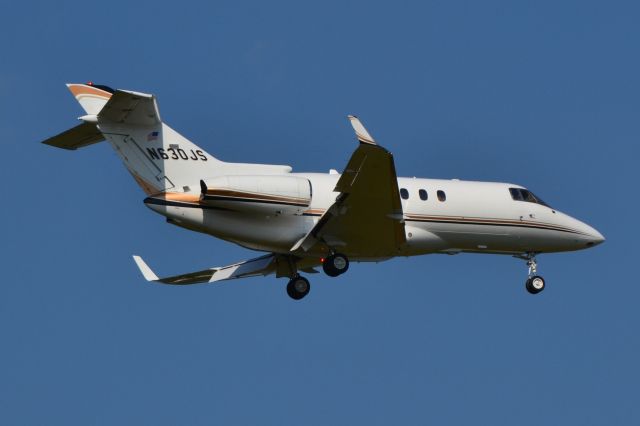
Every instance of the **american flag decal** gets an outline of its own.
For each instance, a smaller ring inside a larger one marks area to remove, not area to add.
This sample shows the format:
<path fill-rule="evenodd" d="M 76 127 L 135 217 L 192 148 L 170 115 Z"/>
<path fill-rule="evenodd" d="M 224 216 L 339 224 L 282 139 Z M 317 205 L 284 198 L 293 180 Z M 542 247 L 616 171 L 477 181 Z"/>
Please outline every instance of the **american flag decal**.
<path fill-rule="evenodd" d="M 147 135 L 147 141 L 154 141 L 158 139 L 159 132 L 155 131 L 150 133 Z"/>

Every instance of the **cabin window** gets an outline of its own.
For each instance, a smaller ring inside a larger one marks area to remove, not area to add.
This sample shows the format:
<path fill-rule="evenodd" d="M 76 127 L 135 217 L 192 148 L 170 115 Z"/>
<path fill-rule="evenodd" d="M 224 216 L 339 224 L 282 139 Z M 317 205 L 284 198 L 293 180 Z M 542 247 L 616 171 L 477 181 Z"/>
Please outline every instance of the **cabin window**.
<path fill-rule="evenodd" d="M 409 193 L 407 189 L 405 188 L 401 188 L 400 190 L 400 194 L 402 199 L 407 200 L 409 197 Z"/>
<path fill-rule="evenodd" d="M 518 201 L 522 201 L 534 203 L 549 207 L 543 200 L 536 196 L 530 191 L 520 188 L 509 188 L 509 191 L 513 200 Z"/>
<path fill-rule="evenodd" d="M 421 200 L 426 201 L 428 198 L 428 194 L 426 190 L 424 189 L 420 189 L 419 192 L 419 196 Z"/>
<path fill-rule="evenodd" d="M 442 202 L 446 201 L 446 195 L 444 191 L 440 190 L 437 191 L 437 196 L 438 200 Z"/>

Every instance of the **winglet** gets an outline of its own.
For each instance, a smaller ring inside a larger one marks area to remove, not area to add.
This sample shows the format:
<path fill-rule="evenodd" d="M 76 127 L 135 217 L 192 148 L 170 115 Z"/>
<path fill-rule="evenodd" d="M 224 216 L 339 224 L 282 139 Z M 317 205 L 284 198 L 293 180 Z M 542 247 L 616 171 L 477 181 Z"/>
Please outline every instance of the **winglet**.
<path fill-rule="evenodd" d="M 140 256 L 138 256 L 134 255 L 133 258 L 142 274 L 147 281 L 157 281 L 158 279 L 157 275 L 155 274 L 143 260 Z"/>
<path fill-rule="evenodd" d="M 375 141 L 357 117 L 350 114 L 348 117 L 355 132 L 357 137 L 360 142 L 372 145 L 377 145 Z"/>

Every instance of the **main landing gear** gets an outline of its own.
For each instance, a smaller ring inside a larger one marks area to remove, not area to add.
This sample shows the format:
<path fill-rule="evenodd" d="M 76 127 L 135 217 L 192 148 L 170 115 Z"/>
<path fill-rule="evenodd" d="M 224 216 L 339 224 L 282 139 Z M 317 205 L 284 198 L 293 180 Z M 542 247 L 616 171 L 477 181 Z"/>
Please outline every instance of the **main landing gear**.
<path fill-rule="evenodd" d="M 295 300 L 300 300 L 306 296 L 310 290 L 310 284 L 308 280 L 298 274 L 295 260 L 289 258 L 289 273 L 292 277 L 288 283 L 286 288 L 288 296 Z M 322 265 L 324 272 L 331 277 L 336 277 L 346 272 L 349 267 L 349 260 L 344 254 L 334 253 L 323 260 Z"/>
<path fill-rule="evenodd" d="M 310 284 L 308 280 L 300 275 L 295 275 L 289 282 L 286 287 L 287 293 L 291 298 L 295 300 L 299 300 L 305 297 L 309 293 L 310 289 Z"/>
<path fill-rule="evenodd" d="M 327 275 L 332 277 L 336 277 L 344 273 L 348 270 L 349 266 L 349 262 L 348 258 L 344 255 L 339 253 L 334 253 L 329 256 L 323 261 L 322 266 L 324 271 Z"/>
<path fill-rule="evenodd" d="M 544 290 L 545 286 L 545 281 L 543 277 L 537 275 L 537 264 L 534 253 L 527 253 L 526 255 L 518 257 L 527 261 L 527 266 L 529 267 L 528 278 L 525 286 L 527 291 L 531 294 L 537 294 Z"/>

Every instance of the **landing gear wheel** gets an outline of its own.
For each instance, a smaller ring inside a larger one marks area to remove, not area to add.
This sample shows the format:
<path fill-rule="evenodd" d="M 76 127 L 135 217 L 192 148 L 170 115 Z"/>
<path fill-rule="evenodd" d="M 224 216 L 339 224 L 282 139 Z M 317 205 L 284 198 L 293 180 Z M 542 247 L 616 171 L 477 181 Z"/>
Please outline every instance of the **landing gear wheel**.
<path fill-rule="evenodd" d="M 531 294 L 537 294 L 544 290 L 545 286 L 545 280 L 541 276 L 537 275 L 537 269 L 536 252 L 527 252 L 522 254 L 514 256 L 514 257 L 525 260 L 529 269 L 528 274 L 528 278 L 525 286 L 527 291 Z"/>
<path fill-rule="evenodd" d="M 336 277 L 344 273 L 348 270 L 349 266 L 349 262 L 347 257 L 342 254 L 338 253 L 331 255 L 325 259 L 322 265 L 324 271 L 327 275 L 332 277 Z"/>
<path fill-rule="evenodd" d="M 297 276 L 292 278 L 287 285 L 287 293 L 291 298 L 295 300 L 299 300 L 305 297 L 309 293 L 310 289 L 310 285 L 309 281 L 305 278 L 301 276 Z"/>
<path fill-rule="evenodd" d="M 535 275 L 531 277 L 526 281 L 526 288 L 529 293 L 533 294 L 537 294 L 544 290 L 545 286 L 545 282 L 543 278 L 541 276 Z"/>

